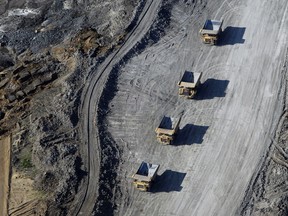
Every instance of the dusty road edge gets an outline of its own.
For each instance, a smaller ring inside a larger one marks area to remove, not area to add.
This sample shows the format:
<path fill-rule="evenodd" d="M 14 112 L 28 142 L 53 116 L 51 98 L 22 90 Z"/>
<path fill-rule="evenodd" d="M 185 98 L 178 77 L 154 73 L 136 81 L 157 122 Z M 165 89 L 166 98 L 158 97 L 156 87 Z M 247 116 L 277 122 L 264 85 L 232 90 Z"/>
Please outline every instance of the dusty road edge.
<path fill-rule="evenodd" d="M 8 215 L 10 190 L 11 169 L 11 162 L 10 164 L 11 158 L 11 138 L 12 137 L 8 136 L 6 137 L 1 139 L 0 142 L 1 147 L 0 152 L 0 164 L 1 168 L 0 168 L 2 175 L 0 176 L 1 182 L 0 180 L 3 193 L 2 200 L 0 204 L 0 208 L 2 211 L 1 215 Z"/>
<path fill-rule="evenodd" d="M 98 128 L 94 125 L 93 121 L 97 119 L 95 107 L 98 103 L 100 95 L 92 95 L 96 88 L 97 90 L 97 85 L 101 86 L 101 84 L 104 85 L 110 73 L 104 73 L 115 60 L 117 63 L 120 59 L 117 60 L 117 55 L 122 55 L 121 51 L 126 44 L 129 39 L 134 36 L 135 29 L 137 29 L 145 15 L 153 3 L 158 1 L 145 0 L 144 2 L 146 2 L 142 13 L 137 15 L 139 16 L 133 29 L 127 36 L 127 38 L 118 50 L 107 57 L 104 62 L 97 67 L 97 71 L 103 71 L 92 75 L 94 76 L 90 82 L 89 86 L 84 90 L 86 92 L 81 96 L 82 105 L 79 112 L 85 115 L 86 119 L 84 118 L 82 125 L 84 128 L 81 133 L 82 137 L 89 137 L 84 139 L 85 146 L 87 149 L 83 148 L 81 152 L 84 156 L 86 151 L 88 157 L 83 162 L 89 174 L 85 184 L 87 185 L 84 190 L 85 190 L 84 194 L 80 194 L 76 200 L 83 200 L 80 204 L 78 203 L 71 212 L 76 215 L 81 214 L 85 214 L 85 212 L 91 212 L 84 206 L 92 206 L 87 203 L 92 201 L 92 198 L 100 196 L 94 194 L 98 194 L 99 186 L 94 184 L 91 186 L 89 178 L 93 178 L 93 182 L 96 179 L 92 177 L 100 174 L 91 175 L 91 167 L 95 166 L 95 164 L 99 164 L 100 155 L 94 154 L 91 152 L 96 152 L 90 149 L 90 143 L 96 143 L 98 144 L 93 148 L 99 148 L 99 141 Z M 89 110 L 86 114 L 81 110 Z M 95 169 L 95 173 L 100 171 Z M 93 98 L 94 103 L 90 102 Z M 98 189 L 93 193 L 92 190 Z M 93 203 L 93 208 L 94 210 L 95 203 Z M 90 130 L 94 130 L 92 134 Z M 89 157 L 91 153 L 93 157 Z M 96 150 L 100 153 L 99 149 Z"/>
<path fill-rule="evenodd" d="M 262 172 L 266 172 L 269 162 L 270 161 L 274 151 L 275 147 L 274 142 L 279 140 L 280 134 L 281 129 L 283 125 L 283 123 L 288 114 L 287 111 L 288 103 L 287 105 L 288 99 L 287 91 L 288 85 L 288 78 L 287 74 L 288 70 L 287 71 L 288 61 L 288 47 L 286 50 L 283 66 L 281 69 L 282 77 L 282 85 L 281 83 L 282 88 L 279 91 L 278 97 L 282 96 L 283 98 L 283 110 L 281 115 L 279 119 L 275 130 L 273 135 L 270 137 L 271 141 L 269 146 L 261 161 L 259 161 L 259 169 L 255 171 L 245 192 L 245 194 L 242 202 L 240 206 L 236 212 L 236 215 L 245 215 L 249 214 L 249 213 L 253 207 L 254 199 L 253 194 L 259 178 L 261 177 Z M 264 181 L 263 183 L 262 181 L 263 185 L 264 187 Z"/>

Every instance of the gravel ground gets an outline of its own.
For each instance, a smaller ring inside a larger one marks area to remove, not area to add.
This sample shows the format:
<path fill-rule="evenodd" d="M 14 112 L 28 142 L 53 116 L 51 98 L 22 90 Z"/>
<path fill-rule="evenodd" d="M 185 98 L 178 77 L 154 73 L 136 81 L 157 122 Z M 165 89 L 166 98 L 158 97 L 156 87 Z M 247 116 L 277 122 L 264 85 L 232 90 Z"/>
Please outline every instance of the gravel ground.
<path fill-rule="evenodd" d="M 111 144 L 116 143 L 120 161 L 118 172 L 119 187 L 114 196 L 117 207 L 115 215 L 240 215 L 241 204 L 254 173 L 257 173 L 266 158 L 271 142 L 270 137 L 274 137 L 276 129 L 283 111 L 284 79 L 283 65 L 286 60 L 287 34 L 287 2 L 247 1 L 219 1 L 215 2 L 163 1 L 155 22 L 151 27 L 148 34 L 140 42 L 127 60 L 124 56 L 120 64 L 114 67 L 116 76 L 113 81 L 117 83 L 115 96 L 109 104 L 109 111 L 107 115 L 108 131 L 111 135 Z M 134 189 L 129 178 L 143 160 L 161 165 L 158 178 L 151 193 L 142 193 Z M 162 146 L 156 142 L 154 131 L 163 115 L 178 115 L 183 112 L 179 135 L 175 146 Z M 177 95 L 177 82 L 185 70 L 199 72 L 203 72 L 202 85 L 195 100 L 184 100 Z M 200 43 L 198 32 L 207 17 L 224 19 L 224 32 L 218 46 L 206 46 Z M 164 15 L 165 22 L 160 21 Z"/>
<path fill-rule="evenodd" d="M 288 192 L 287 194 L 288 186 L 288 181 L 287 183 L 288 173 L 287 171 L 288 167 L 288 157 L 287 153 L 288 149 L 288 124 L 287 101 L 287 93 L 285 93 L 285 102 L 284 111 L 279 123 L 275 138 L 271 138 L 272 144 L 267 154 L 267 160 L 263 163 L 259 172 L 254 174 L 254 176 L 251 181 L 250 187 L 247 189 L 245 198 L 242 203 L 241 210 L 241 215 L 266 215 L 264 216 L 276 215 L 283 216 L 288 215 Z M 286 75 L 287 73 L 287 58 L 283 70 Z M 286 88 L 285 92 L 287 92 L 287 77 L 286 80 Z"/>

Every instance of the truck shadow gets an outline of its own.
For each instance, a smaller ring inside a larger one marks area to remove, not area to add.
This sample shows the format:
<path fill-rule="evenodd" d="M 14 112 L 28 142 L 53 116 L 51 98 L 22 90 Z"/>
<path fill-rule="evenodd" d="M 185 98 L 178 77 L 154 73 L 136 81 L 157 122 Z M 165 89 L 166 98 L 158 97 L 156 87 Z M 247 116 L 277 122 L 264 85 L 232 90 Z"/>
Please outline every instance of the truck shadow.
<path fill-rule="evenodd" d="M 174 146 L 185 145 L 200 144 L 203 142 L 203 138 L 205 134 L 209 127 L 210 126 L 202 126 L 190 124 L 188 124 L 178 131 L 177 136 L 173 144 Z"/>
<path fill-rule="evenodd" d="M 246 28 L 244 27 L 237 27 L 227 26 L 223 32 L 221 34 L 217 43 L 217 46 L 232 45 L 238 44 L 242 44 L 245 42 L 245 38 L 244 40 L 243 38 Z"/>
<path fill-rule="evenodd" d="M 226 93 L 226 90 L 229 83 L 229 80 L 221 80 L 211 79 L 207 79 L 203 84 L 199 85 L 197 93 L 194 97 L 193 99 L 198 100 L 212 99 L 216 97 L 225 97 Z"/>
<path fill-rule="evenodd" d="M 186 175 L 186 173 L 183 173 L 175 171 L 169 170 L 165 170 L 163 174 L 159 176 L 157 176 L 153 185 L 151 188 L 150 192 L 154 193 L 165 192 L 181 191 L 183 187 L 181 185 Z"/>

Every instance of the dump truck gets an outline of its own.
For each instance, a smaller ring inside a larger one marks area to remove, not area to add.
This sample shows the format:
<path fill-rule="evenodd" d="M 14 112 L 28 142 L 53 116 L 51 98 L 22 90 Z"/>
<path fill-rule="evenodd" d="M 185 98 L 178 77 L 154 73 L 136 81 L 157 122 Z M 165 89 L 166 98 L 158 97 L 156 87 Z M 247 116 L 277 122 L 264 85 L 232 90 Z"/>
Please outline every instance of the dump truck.
<path fill-rule="evenodd" d="M 179 96 L 184 97 L 191 99 L 192 98 L 196 95 L 198 86 L 199 86 L 202 73 L 198 73 L 194 72 L 185 71 L 181 79 L 178 83 L 179 89 Z"/>
<path fill-rule="evenodd" d="M 200 30 L 199 32 L 203 43 L 208 44 L 215 45 L 217 42 L 219 36 L 222 31 L 222 27 L 223 21 L 217 20 L 206 20 L 205 24 L 204 25 Z"/>
<path fill-rule="evenodd" d="M 143 191 L 149 191 L 150 188 L 153 181 L 156 177 L 158 169 L 159 169 L 160 165 L 155 164 L 151 164 L 143 161 L 135 174 L 132 175 L 133 181 L 134 179 L 133 184 L 138 190 Z"/>
<path fill-rule="evenodd" d="M 172 144 L 172 143 L 179 128 L 179 125 L 181 117 L 177 118 L 173 118 L 165 116 L 164 116 L 161 121 L 160 124 L 155 130 L 157 137 L 157 141 L 163 144 L 168 144 L 166 145 Z"/>

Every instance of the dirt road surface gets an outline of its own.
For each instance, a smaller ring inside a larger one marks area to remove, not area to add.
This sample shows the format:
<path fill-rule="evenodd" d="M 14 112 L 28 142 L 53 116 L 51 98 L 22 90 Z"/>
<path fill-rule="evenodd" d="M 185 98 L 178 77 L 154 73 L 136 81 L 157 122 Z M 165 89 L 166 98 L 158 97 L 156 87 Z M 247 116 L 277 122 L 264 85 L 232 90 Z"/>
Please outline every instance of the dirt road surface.
<path fill-rule="evenodd" d="M 0 214 L 4 216 L 7 215 L 8 215 L 8 205 L 9 185 L 10 165 L 10 137 L 7 137 L 0 140 L 0 174 L 1 172 L 0 179 L 0 192 L 1 196 L 0 205 Z"/>
<path fill-rule="evenodd" d="M 170 1 L 172 6 L 165 9 L 164 18 L 168 23 L 164 32 L 150 43 L 148 39 L 137 42 L 143 45 L 134 55 L 118 68 L 117 93 L 109 105 L 110 111 L 106 117 L 108 121 L 108 129 L 120 152 L 120 166 L 118 172 L 121 194 L 116 201 L 117 206 L 116 215 L 151 215 L 164 216 L 175 215 L 180 216 L 195 215 L 237 215 L 241 211 L 240 207 L 250 181 L 259 168 L 264 159 L 282 112 L 284 89 L 282 83 L 285 78 L 282 69 L 287 50 L 288 26 L 287 0 L 272 1 L 264 0 L 227 1 L 194 2 Z M 143 160 L 161 165 L 159 173 L 151 193 L 143 193 L 134 189 L 129 178 Z M 183 112 L 179 135 L 174 146 L 164 146 L 156 142 L 154 130 L 158 125 L 162 115 L 178 115 Z M 199 72 L 203 72 L 202 83 L 195 100 L 186 100 L 177 96 L 177 83 L 185 70 Z M 200 43 L 198 32 L 206 18 L 224 19 L 223 34 L 218 46 L 208 46 Z M 162 26 L 155 25 L 156 30 Z"/>
<path fill-rule="evenodd" d="M 83 100 L 83 105 L 81 111 L 83 114 L 83 132 L 82 136 L 86 143 L 84 155 L 88 155 L 83 162 L 88 165 L 89 176 L 88 177 L 86 192 L 81 194 L 75 199 L 83 201 L 78 203 L 81 205 L 74 208 L 71 214 L 85 215 L 89 215 L 91 214 L 96 203 L 97 212 L 101 214 L 101 206 L 109 212 L 113 210 L 113 206 L 109 206 L 110 204 L 109 200 L 105 204 L 98 203 L 97 198 L 99 187 L 101 189 L 103 182 L 96 181 L 99 174 L 101 154 L 99 154 L 101 147 L 99 141 L 99 130 L 96 126 L 97 122 L 97 118 L 98 105 L 101 94 L 101 89 L 104 85 L 110 72 L 115 64 L 119 62 L 127 53 L 144 35 L 149 28 L 153 21 L 157 10 L 161 1 L 147 1 L 139 17 L 134 29 L 127 37 L 127 40 L 119 50 L 108 57 L 93 74 L 87 89 L 84 92 L 82 102 Z"/>

